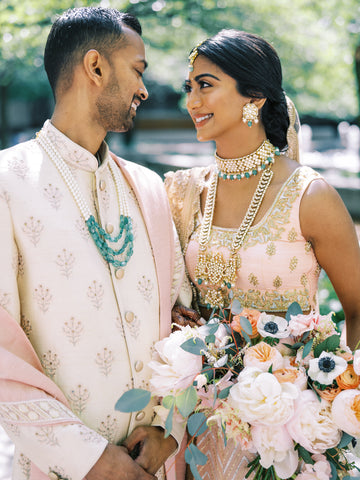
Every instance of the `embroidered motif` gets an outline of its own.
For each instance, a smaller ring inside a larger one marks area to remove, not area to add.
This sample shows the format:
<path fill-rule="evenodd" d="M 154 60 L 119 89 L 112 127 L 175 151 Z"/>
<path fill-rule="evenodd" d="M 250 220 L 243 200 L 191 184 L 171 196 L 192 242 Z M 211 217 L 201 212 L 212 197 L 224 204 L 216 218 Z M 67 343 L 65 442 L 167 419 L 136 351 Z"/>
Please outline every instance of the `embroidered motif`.
<path fill-rule="evenodd" d="M 55 434 L 53 427 L 41 427 L 35 434 L 36 437 L 39 442 L 50 446 L 57 446 L 59 445 L 59 441 Z"/>
<path fill-rule="evenodd" d="M 84 412 L 85 408 L 90 396 L 88 389 L 81 385 L 78 385 L 75 389 L 71 390 L 69 394 L 68 395 L 68 399 L 75 414 L 79 416 Z"/>
<path fill-rule="evenodd" d="M 37 245 L 40 239 L 41 232 L 43 231 L 44 227 L 42 224 L 41 220 L 35 218 L 31 216 L 28 220 L 29 221 L 25 222 L 23 227 L 22 228 L 23 232 L 27 235 L 34 246 L 38 246 Z"/>
<path fill-rule="evenodd" d="M 283 283 L 280 277 L 278 276 L 276 276 L 273 282 L 273 286 L 277 289 L 281 287 L 282 283 Z"/>
<path fill-rule="evenodd" d="M 117 328 L 120 332 L 122 337 L 125 338 L 125 333 L 123 325 L 121 319 L 121 317 L 116 317 L 115 324 Z"/>
<path fill-rule="evenodd" d="M 117 419 L 113 418 L 109 415 L 108 414 L 104 422 L 103 420 L 97 430 L 99 434 L 106 438 L 109 442 L 110 443 L 115 443 L 116 435 L 116 430 L 118 426 L 117 423 Z"/>
<path fill-rule="evenodd" d="M 256 286 L 260 283 L 259 282 L 256 276 L 252 273 L 251 273 L 248 278 L 249 282 L 254 286 Z"/>
<path fill-rule="evenodd" d="M 306 242 L 304 248 L 305 248 L 305 252 L 308 253 L 312 251 L 312 246 L 310 242 L 308 242 L 310 241 Z"/>
<path fill-rule="evenodd" d="M 302 274 L 300 281 L 303 286 L 306 287 L 308 283 L 308 279 L 306 274 Z"/>
<path fill-rule="evenodd" d="M 150 279 L 147 279 L 144 274 L 141 279 L 138 282 L 137 288 L 147 302 L 150 303 L 152 298 L 152 291 L 154 287 L 154 286 Z"/>
<path fill-rule="evenodd" d="M 292 227 L 290 231 L 288 233 L 288 241 L 291 242 L 295 242 L 297 239 L 298 234 L 297 233 L 294 227 Z"/>
<path fill-rule="evenodd" d="M 104 291 L 102 284 L 99 284 L 95 279 L 90 286 L 88 288 L 87 296 L 90 298 L 91 302 L 96 309 L 99 310 L 101 309 L 103 303 Z"/>
<path fill-rule="evenodd" d="M 29 168 L 25 160 L 21 158 L 14 158 L 9 161 L 9 170 L 10 170 L 18 177 L 23 180 L 24 180 L 29 170 Z"/>
<path fill-rule="evenodd" d="M 99 353 L 97 353 L 96 357 L 95 362 L 99 367 L 100 372 L 104 375 L 107 376 L 110 374 L 114 360 L 113 352 L 107 348 L 106 347 Z"/>
<path fill-rule="evenodd" d="M 35 289 L 34 296 L 34 297 L 38 305 L 40 310 L 44 313 L 48 311 L 50 304 L 52 300 L 52 296 L 49 289 L 43 286 L 44 285 L 40 285 Z"/>
<path fill-rule="evenodd" d="M 26 316 L 22 314 L 20 323 L 23 330 L 25 334 L 29 337 L 32 331 L 32 327 L 29 319 L 25 317 Z"/>
<path fill-rule="evenodd" d="M 24 260 L 23 255 L 19 252 L 17 256 L 18 265 L 17 266 L 17 273 L 19 276 L 23 276 L 24 274 Z"/>
<path fill-rule="evenodd" d="M 267 245 L 266 249 L 266 253 L 268 256 L 272 256 L 276 254 L 276 247 L 274 243 L 275 242 L 271 242 Z"/>
<path fill-rule="evenodd" d="M 294 271 L 296 268 L 298 264 L 298 258 L 294 256 L 294 257 L 291 258 L 289 266 L 290 271 Z"/>
<path fill-rule="evenodd" d="M 84 220 L 82 217 L 80 217 L 76 220 L 75 225 L 76 229 L 78 230 L 81 236 L 84 240 L 88 240 L 90 239 L 90 235 L 88 229 Z"/>
<path fill-rule="evenodd" d="M 79 425 L 80 434 L 85 443 L 101 443 L 103 439 L 103 437 L 93 430 L 92 430 L 88 428 L 84 425 Z"/>
<path fill-rule="evenodd" d="M 0 402 L 0 417 L 4 423 L 21 424 L 34 423 L 38 424 L 64 421 L 69 421 L 78 420 L 76 416 L 67 408 L 59 402 L 53 399 L 39 399 L 26 402 Z"/>
<path fill-rule="evenodd" d="M 83 334 L 84 328 L 83 324 L 80 321 L 76 321 L 74 317 L 71 317 L 70 320 L 65 322 L 64 324 L 63 331 L 65 335 L 68 339 L 70 343 L 71 343 L 75 346 L 79 341 L 82 334 Z"/>
<path fill-rule="evenodd" d="M 20 467 L 21 471 L 27 480 L 28 479 L 30 478 L 31 470 L 31 462 L 25 455 L 21 453 L 19 456 L 18 460 L 18 464 Z"/>
<path fill-rule="evenodd" d="M 59 266 L 61 274 L 65 276 L 67 278 L 69 278 L 73 271 L 73 267 L 75 260 L 74 255 L 70 252 L 65 249 L 63 249 L 61 253 L 57 256 L 56 263 Z"/>
<path fill-rule="evenodd" d="M 140 321 L 136 314 L 133 320 L 131 323 L 127 322 L 125 323 L 130 334 L 134 339 L 137 339 L 139 335 L 140 331 Z"/>
<path fill-rule="evenodd" d="M 53 186 L 52 184 L 48 184 L 44 189 L 44 195 L 45 197 L 49 202 L 52 207 L 57 210 L 60 208 L 61 198 L 62 200 L 63 195 L 60 191 L 58 187 Z"/>
<path fill-rule="evenodd" d="M 1 305 L 4 309 L 9 304 L 10 300 L 10 294 L 7 292 L 0 291 L 0 307 Z"/>
<path fill-rule="evenodd" d="M 45 353 L 41 356 L 40 360 L 43 367 L 47 376 L 53 379 L 60 364 L 60 360 L 58 359 L 58 355 L 50 350 L 47 350 L 49 351 Z"/>

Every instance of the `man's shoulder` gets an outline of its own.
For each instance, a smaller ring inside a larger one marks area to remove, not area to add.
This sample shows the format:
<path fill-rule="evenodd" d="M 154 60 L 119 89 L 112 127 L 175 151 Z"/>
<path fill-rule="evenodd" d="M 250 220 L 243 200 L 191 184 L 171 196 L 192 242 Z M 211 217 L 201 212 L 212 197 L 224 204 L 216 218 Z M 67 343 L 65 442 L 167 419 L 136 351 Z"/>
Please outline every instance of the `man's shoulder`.
<path fill-rule="evenodd" d="M 16 159 L 21 160 L 26 158 L 30 155 L 36 154 L 40 153 L 40 150 L 34 139 L 33 139 L 17 144 L 5 149 L 0 150 L 0 163 L 5 166 L 11 159 Z"/>
<path fill-rule="evenodd" d="M 152 170 L 149 168 L 131 161 L 129 161 L 123 158 L 118 156 L 112 152 L 110 152 L 111 157 L 117 162 L 120 167 L 128 172 L 132 177 L 139 176 L 147 179 L 152 182 L 153 185 L 155 183 L 159 185 L 164 183 L 161 178 L 154 170 Z"/>

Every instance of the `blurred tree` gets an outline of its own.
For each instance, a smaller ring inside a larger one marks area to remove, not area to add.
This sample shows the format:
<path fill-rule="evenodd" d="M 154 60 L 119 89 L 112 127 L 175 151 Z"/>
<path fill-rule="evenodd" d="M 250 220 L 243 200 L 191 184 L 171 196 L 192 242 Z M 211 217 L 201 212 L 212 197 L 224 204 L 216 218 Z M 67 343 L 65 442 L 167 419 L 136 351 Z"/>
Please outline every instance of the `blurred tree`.
<path fill-rule="evenodd" d="M 178 92 L 186 75 L 187 56 L 192 47 L 205 38 L 224 28 L 242 29 L 261 35 L 273 44 L 282 60 L 284 77 L 284 88 L 293 99 L 301 113 L 338 119 L 353 118 L 358 114 L 358 107 L 354 55 L 356 46 L 360 45 L 360 4 L 358 0 L 328 0 L 324 1 L 308 0 L 293 0 L 290 5 L 286 0 L 251 0 L 149 0 L 103 0 L 95 2 L 88 0 L 1 0 L 0 5 L 0 114 L 2 145 L 4 145 L 4 125 L 6 128 L 6 99 L 13 95 L 34 98 L 51 96 L 44 74 L 42 56 L 47 33 L 55 15 L 71 7 L 100 4 L 131 12 L 138 16 L 142 22 L 150 63 L 148 76 L 162 85 L 171 84 Z"/>

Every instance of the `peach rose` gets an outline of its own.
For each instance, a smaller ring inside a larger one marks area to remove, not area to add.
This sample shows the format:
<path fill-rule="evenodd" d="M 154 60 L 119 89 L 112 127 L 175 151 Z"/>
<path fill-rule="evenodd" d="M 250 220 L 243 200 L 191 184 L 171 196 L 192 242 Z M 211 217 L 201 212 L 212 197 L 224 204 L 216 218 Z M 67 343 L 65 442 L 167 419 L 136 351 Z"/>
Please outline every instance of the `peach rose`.
<path fill-rule="evenodd" d="M 354 389 L 358 387 L 360 383 L 360 376 L 355 373 L 353 365 L 349 364 L 344 372 L 337 377 L 336 376 L 336 381 L 339 387 L 343 390 L 350 389 Z"/>
<path fill-rule="evenodd" d="M 258 336 L 257 324 L 260 314 L 260 312 L 256 310 L 245 308 L 244 308 L 240 314 L 234 316 L 230 325 L 233 330 L 241 334 L 242 334 L 243 329 L 241 326 L 240 321 L 240 317 L 244 317 L 248 319 L 252 327 L 252 333 L 251 335 L 247 334 L 250 338 L 254 338 Z"/>
<path fill-rule="evenodd" d="M 356 389 L 347 389 L 349 390 L 344 390 L 337 395 L 332 404 L 332 416 L 333 420 L 339 428 L 350 435 L 356 437 L 360 437 L 360 391 Z"/>
<path fill-rule="evenodd" d="M 286 368 L 282 368 L 277 370 L 272 373 L 277 379 L 281 383 L 289 382 L 294 384 L 298 386 L 300 390 L 305 390 L 307 387 L 307 379 L 306 374 L 302 371 L 292 367 L 288 367 Z"/>
<path fill-rule="evenodd" d="M 256 345 L 248 348 L 245 353 L 243 361 L 245 367 L 256 367 L 264 371 L 268 371 L 271 365 L 272 365 L 273 370 L 277 370 L 283 367 L 283 358 L 279 351 L 265 342 L 261 342 Z"/>
<path fill-rule="evenodd" d="M 342 390 L 340 387 L 335 387 L 329 386 L 327 387 L 323 390 L 316 388 L 314 384 L 313 387 L 322 399 L 332 402 L 334 399 Z"/>

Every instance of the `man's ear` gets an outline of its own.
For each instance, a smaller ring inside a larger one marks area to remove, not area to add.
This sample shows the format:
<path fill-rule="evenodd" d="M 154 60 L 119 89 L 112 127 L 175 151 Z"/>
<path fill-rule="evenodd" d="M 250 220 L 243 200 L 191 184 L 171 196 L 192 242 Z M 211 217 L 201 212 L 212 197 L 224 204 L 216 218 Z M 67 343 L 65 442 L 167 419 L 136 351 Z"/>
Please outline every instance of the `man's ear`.
<path fill-rule="evenodd" d="M 104 57 L 96 50 L 92 49 L 87 52 L 84 56 L 83 61 L 83 65 L 85 72 L 89 78 L 95 85 L 99 86 L 103 83 L 104 77 L 104 72 L 105 64 Z"/>

